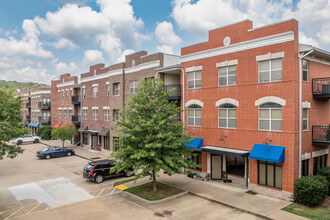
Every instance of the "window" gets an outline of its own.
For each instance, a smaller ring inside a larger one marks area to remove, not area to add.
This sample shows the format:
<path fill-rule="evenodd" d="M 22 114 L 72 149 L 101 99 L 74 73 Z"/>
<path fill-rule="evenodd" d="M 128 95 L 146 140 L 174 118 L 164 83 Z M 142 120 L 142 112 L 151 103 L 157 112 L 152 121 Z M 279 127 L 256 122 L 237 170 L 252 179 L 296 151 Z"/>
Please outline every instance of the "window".
<path fill-rule="evenodd" d="M 59 110 L 59 118 L 63 117 L 62 116 L 62 110 Z"/>
<path fill-rule="evenodd" d="M 308 110 L 309 109 L 305 108 L 303 110 L 303 130 L 308 130 Z"/>
<path fill-rule="evenodd" d="M 308 61 L 307 60 L 303 60 L 303 68 L 302 66 L 303 72 L 303 81 L 308 81 Z"/>
<path fill-rule="evenodd" d="M 303 160 L 302 163 L 302 176 L 308 176 L 309 174 L 309 160 L 307 159 L 308 160 Z"/>
<path fill-rule="evenodd" d="M 106 88 L 107 96 L 111 95 L 110 94 L 110 85 L 108 85 L 110 84 L 106 85 Z"/>
<path fill-rule="evenodd" d="M 85 88 L 82 88 L 82 95 L 84 99 L 85 97 Z"/>
<path fill-rule="evenodd" d="M 98 120 L 98 111 L 99 110 L 95 109 L 91 111 L 93 111 L 93 120 Z"/>
<path fill-rule="evenodd" d="M 86 120 L 87 119 L 87 115 L 88 111 L 87 109 L 83 109 L 83 119 Z"/>
<path fill-rule="evenodd" d="M 64 101 L 64 91 L 62 89 L 62 98 Z"/>
<path fill-rule="evenodd" d="M 119 112 L 116 108 L 114 111 L 113 109 L 113 113 L 114 121 L 119 120 L 120 120 L 120 117 Z"/>
<path fill-rule="evenodd" d="M 114 89 L 113 93 L 115 96 L 119 96 L 120 94 L 120 84 L 118 83 L 114 83 Z"/>
<path fill-rule="evenodd" d="M 245 160 L 244 158 L 234 157 L 227 156 L 226 159 L 226 169 L 229 175 L 230 174 L 231 174 L 239 176 L 244 177 L 245 171 Z"/>
<path fill-rule="evenodd" d="M 71 96 L 75 95 L 73 93 L 73 89 L 71 89 Z"/>
<path fill-rule="evenodd" d="M 110 136 L 104 136 L 104 149 L 109 150 L 110 150 L 109 137 Z"/>
<path fill-rule="evenodd" d="M 202 162 L 202 153 L 198 151 L 194 152 L 192 154 L 192 160 L 195 164 L 199 166 L 200 167 L 194 168 L 197 170 L 201 170 Z"/>
<path fill-rule="evenodd" d="M 277 163 L 262 161 L 258 161 L 258 184 L 267 186 L 281 189 L 282 187 L 282 163 Z"/>
<path fill-rule="evenodd" d="M 322 168 L 327 167 L 327 155 L 328 154 L 316 157 L 313 158 L 313 175 L 317 175 L 317 171 Z"/>
<path fill-rule="evenodd" d="M 201 126 L 201 107 L 197 105 L 192 105 L 188 107 L 188 126 Z"/>
<path fill-rule="evenodd" d="M 96 97 L 98 97 L 98 88 L 99 87 L 95 86 L 93 88 L 93 95 L 94 99 Z"/>
<path fill-rule="evenodd" d="M 218 84 L 219 86 L 236 85 L 236 65 L 232 66 L 222 67 L 218 68 Z"/>
<path fill-rule="evenodd" d="M 236 128 L 236 106 L 235 106 L 231 104 L 223 104 L 219 106 L 219 119 L 219 128 Z"/>
<path fill-rule="evenodd" d="M 266 103 L 259 106 L 259 129 L 262 130 L 281 131 L 282 129 L 282 106 L 278 104 L 274 103 Z"/>
<path fill-rule="evenodd" d="M 263 61 L 258 62 L 259 70 L 259 82 L 268 82 L 281 81 L 282 79 L 282 60 L 281 58 L 279 59 L 275 59 Z"/>
<path fill-rule="evenodd" d="M 136 94 L 137 92 L 138 85 L 138 81 L 131 81 L 130 84 L 130 94 Z"/>
<path fill-rule="evenodd" d="M 61 96 L 60 92 L 58 92 L 58 98 L 60 101 Z"/>
<path fill-rule="evenodd" d="M 66 98 L 68 101 L 69 97 L 68 95 L 69 93 L 67 90 L 66 92 Z"/>
<path fill-rule="evenodd" d="M 104 111 L 104 121 L 109 121 L 109 110 L 107 109 L 105 110 Z"/>
<path fill-rule="evenodd" d="M 69 111 L 69 118 L 71 119 L 73 115 L 73 110 L 71 108 Z"/>
<path fill-rule="evenodd" d="M 195 88 L 201 88 L 201 71 L 196 71 L 194 72 L 188 72 L 187 74 L 187 78 L 188 88 L 192 89 Z"/>
<path fill-rule="evenodd" d="M 64 116 L 62 117 L 67 118 L 67 110 L 63 110 L 63 111 Z"/>

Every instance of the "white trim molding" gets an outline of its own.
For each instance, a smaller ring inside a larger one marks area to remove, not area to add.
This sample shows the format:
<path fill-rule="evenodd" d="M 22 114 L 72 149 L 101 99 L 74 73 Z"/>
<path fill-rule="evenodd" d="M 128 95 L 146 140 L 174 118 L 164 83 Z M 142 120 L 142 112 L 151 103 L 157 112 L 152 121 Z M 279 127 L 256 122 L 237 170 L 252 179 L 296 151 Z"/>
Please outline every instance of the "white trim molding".
<path fill-rule="evenodd" d="M 311 103 L 306 101 L 304 102 L 302 102 L 302 108 L 309 108 L 307 109 L 311 108 Z"/>
<path fill-rule="evenodd" d="M 220 67 L 224 67 L 229 66 L 236 65 L 238 64 L 238 60 L 236 59 L 234 60 L 232 60 L 228 61 L 228 60 L 221 62 L 216 63 L 216 67 L 218 68 Z"/>
<path fill-rule="evenodd" d="M 307 152 L 304 154 L 302 154 L 302 160 L 306 160 L 311 158 L 311 153 L 307 153 Z"/>
<path fill-rule="evenodd" d="M 275 53 L 270 53 L 263 55 L 256 56 L 256 61 L 261 61 L 273 59 L 282 58 L 284 57 L 284 52 L 279 52 Z"/>
<path fill-rule="evenodd" d="M 73 110 L 73 107 L 68 107 L 69 110 Z"/>
<path fill-rule="evenodd" d="M 123 69 L 116 69 L 118 70 L 113 70 L 103 74 L 95 75 L 89 77 L 81 78 L 81 83 L 86 82 L 102 79 L 107 78 L 114 75 L 118 75 L 123 73 Z"/>
<path fill-rule="evenodd" d="M 92 84 L 92 87 L 98 87 L 98 83 L 94 84 Z"/>
<path fill-rule="evenodd" d="M 203 102 L 198 100 L 192 99 L 194 100 L 189 100 L 189 101 L 185 103 L 185 107 L 189 107 L 189 106 L 194 104 L 198 105 L 202 107 L 204 106 Z"/>
<path fill-rule="evenodd" d="M 103 110 L 109 110 L 111 108 L 108 106 L 103 106 Z"/>
<path fill-rule="evenodd" d="M 273 96 L 268 96 L 260 98 L 259 99 L 255 101 L 255 106 L 258 106 L 265 103 L 269 103 L 270 102 L 279 104 L 283 106 L 285 106 L 286 102 L 285 100 L 279 97 Z"/>
<path fill-rule="evenodd" d="M 160 66 L 160 60 L 156 60 L 154 61 L 153 61 L 145 63 L 140 64 L 137 66 L 126 68 L 124 69 L 125 73 L 126 74 L 127 74 L 140 71 L 140 70 L 147 69 Z"/>
<path fill-rule="evenodd" d="M 93 106 L 92 109 L 93 110 L 98 110 L 98 107 L 97 106 Z"/>
<path fill-rule="evenodd" d="M 322 150 L 312 152 L 312 156 L 313 158 L 316 157 L 328 154 L 329 153 L 329 149 L 320 149 Z"/>
<path fill-rule="evenodd" d="M 88 110 L 88 107 L 82 107 L 83 110 Z"/>
<path fill-rule="evenodd" d="M 198 52 L 185 55 L 180 58 L 181 63 L 186 62 L 217 56 L 246 50 L 256 48 L 287 42 L 295 40 L 294 39 L 294 32 L 292 31 L 282 33 L 268 36 L 255 39 L 247 41 L 241 42 L 224 47 L 220 47 L 212 49 L 201 51 Z"/>
<path fill-rule="evenodd" d="M 106 85 L 110 85 L 110 82 L 108 81 L 107 80 Z"/>
<path fill-rule="evenodd" d="M 186 72 L 201 71 L 203 68 L 203 66 L 191 66 L 193 67 L 186 68 Z"/>
<path fill-rule="evenodd" d="M 86 87 L 85 85 L 80 88 L 84 89 L 86 88 Z"/>
<path fill-rule="evenodd" d="M 58 110 L 62 110 L 62 107 L 58 107 Z"/>
<path fill-rule="evenodd" d="M 220 106 L 220 105 L 228 103 L 233 105 L 237 107 L 239 106 L 239 102 L 237 100 L 230 98 L 224 98 L 219 100 L 215 103 L 215 104 L 216 107 Z"/>
<path fill-rule="evenodd" d="M 63 87 L 67 86 L 74 85 L 74 81 L 68 81 L 68 82 L 57 84 L 57 88 Z"/>
<path fill-rule="evenodd" d="M 42 91 L 31 92 L 31 97 L 32 95 L 43 94 L 51 94 L 51 90 L 40 90 Z"/>
<path fill-rule="evenodd" d="M 66 91 L 69 91 L 68 87 L 67 89 L 66 87 Z"/>

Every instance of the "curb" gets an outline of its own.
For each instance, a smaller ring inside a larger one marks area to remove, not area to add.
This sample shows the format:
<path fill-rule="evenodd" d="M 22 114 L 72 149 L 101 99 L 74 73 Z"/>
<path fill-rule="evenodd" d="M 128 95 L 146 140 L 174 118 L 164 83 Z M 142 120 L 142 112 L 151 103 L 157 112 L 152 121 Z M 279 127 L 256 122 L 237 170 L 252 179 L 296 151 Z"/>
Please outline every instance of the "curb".
<path fill-rule="evenodd" d="M 165 202 L 170 200 L 175 199 L 188 194 L 190 192 L 186 191 L 185 191 L 181 193 L 175 195 L 162 199 L 153 201 L 147 200 L 135 195 L 125 191 L 123 191 L 121 192 L 131 197 L 133 197 L 133 198 L 145 203 L 151 204 L 155 204 Z"/>

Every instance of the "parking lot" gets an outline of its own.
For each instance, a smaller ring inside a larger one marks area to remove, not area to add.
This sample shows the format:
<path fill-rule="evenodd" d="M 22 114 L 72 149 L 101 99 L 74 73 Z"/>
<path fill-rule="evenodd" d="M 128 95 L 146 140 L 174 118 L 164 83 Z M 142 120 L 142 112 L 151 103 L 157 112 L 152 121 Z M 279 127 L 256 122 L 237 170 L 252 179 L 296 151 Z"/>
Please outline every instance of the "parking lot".
<path fill-rule="evenodd" d="M 127 178 L 122 177 L 105 180 L 102 184 L 97 184 L 87 181 L 82 178 L 82 173 L 83 167 L 90 161 L 81 157 L 77 156 L 54 158 L 47 160 L 38 159 L 35 155 L 36 151 L 44 148 L 44 144 L 39 143 L 21 145 L 25 150 L 23 154 L 14 159 L 3 158 L 5 159 L 0 161 L 0 173 L 1 177 L 0 182 L 0 219 L 89 219 L 93 218 L 104 219 L 156 219 L 160 218 L 177 219 L 226 219 L 230 218 L 241 219 L 258 219 L 254 215 L 236 210 L 189 194 L 183 195 L 175 199 L 161 202 L 152 203 L 144 202 L 133 197 L 112 186 L 114 182 Z M 98 154 L 90 153 L 96 158 Z M 100 158 L 105 155 L 99 154 Z"/>

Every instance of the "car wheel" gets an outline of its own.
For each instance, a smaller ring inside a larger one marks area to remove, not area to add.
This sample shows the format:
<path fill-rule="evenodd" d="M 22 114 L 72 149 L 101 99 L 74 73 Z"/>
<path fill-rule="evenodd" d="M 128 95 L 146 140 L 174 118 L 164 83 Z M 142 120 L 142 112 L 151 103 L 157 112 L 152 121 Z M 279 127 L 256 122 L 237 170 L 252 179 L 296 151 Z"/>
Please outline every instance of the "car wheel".
<path fill-rule="evenodd" d="M 17 141 L 17 145 L 21 145 L 22 143 L 22 141 Z"/>
<path fill-rule="evenodd" d="M 44 158 L 49 159 L 52 157 L 50 155 L 45 155 L 47 156 Z"/>
<path fill-rule="evenodd" d="M 102 183 L 104 179 L 105 178 L 101 175 L 97 175 L 95 178 L 95 182 L 98 183 Z"/>
<path fill-rule="evenodd" d="M 73 153 L 69 152 L 68 151 L 67 156 L 71 156 L 72 154 Z"/>
<path fill-rule="evenodd" d="M 132 176 L 132 171 L 127 171 L 125 174 L 126 177 L 128 177 Z"/>
<path fill-rule="evenodd" d="M 35 143 L 39 143 L 39 139 L 35 139 L 34 142 Z"/>

